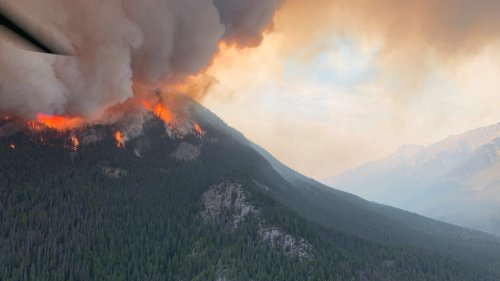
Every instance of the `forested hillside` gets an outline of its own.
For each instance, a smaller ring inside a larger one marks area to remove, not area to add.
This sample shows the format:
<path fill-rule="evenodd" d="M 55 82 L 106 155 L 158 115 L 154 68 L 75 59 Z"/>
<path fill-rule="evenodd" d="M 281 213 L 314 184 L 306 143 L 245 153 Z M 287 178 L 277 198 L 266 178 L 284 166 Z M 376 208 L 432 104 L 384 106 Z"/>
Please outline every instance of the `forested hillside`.
<path fill-rule="evenodd" d="M 147 122 L 141 135 L 128 141 L 124 147 L 117 147 L 112 126 L 93 126 L 74 131 L 60 132 L 49 130 L 34 132 L 24 130 L 0 136 L 0 280 L 253 280 L 500 280 L 500 271 L 492 265 L 500 259 L 499 242 L 492 237 L 415 217 L 403 224 L 410 215 L 394 209 L 373 205 L 351 195 L 330 191 L 297 175 L 293 179 L 256 151 L 247 141 L 200 108 L 201 125 L 205 131 L 205 136 L 189 135 L 182 139 L 169 137 L 162 121 L 154 119 Z M 81 140 L 77 149 L 71 144 L 71 135 Z M 443 229 L 449 230 L 443 236 L 433 233 Z M 433 249 L 440 239 L 444 248 Z M 0 126 L 13 126 L 4 120 Z M 424 233 L 425 226 L 433 229 Z M 468 254 L 467 249 L 476 249 Z M 474 261 L 467 259 L 472 254 Z"/>

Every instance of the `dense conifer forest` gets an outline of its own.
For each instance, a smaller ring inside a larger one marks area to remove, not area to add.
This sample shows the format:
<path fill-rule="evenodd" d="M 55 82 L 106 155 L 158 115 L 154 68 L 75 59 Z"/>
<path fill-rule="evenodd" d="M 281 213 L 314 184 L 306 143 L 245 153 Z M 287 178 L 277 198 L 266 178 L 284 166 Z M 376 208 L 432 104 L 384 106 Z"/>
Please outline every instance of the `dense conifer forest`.
<path fill-rule="evenodd" d="M 152 120 L 145 125 L 143 134 L 130 140 L 124 148 L 116 147 L 111 126 L 92 126 L 72 132 L 28 132 L 22 131 L 0 137 L 0 281 L 117 280 L 407 280 L 478 280 L 500 280 L 500 270 L 493 265 L 500 260 L 499 242 L 495 238 L 437 223 L 433 230 L 446 229 L 445 236 L 433 236 L 421 230 L 434 223 L 418 218 L 401 226 L 398 217 L 406 219 L 412 215 L 382 207 L 347 207 L 361 199 L 325 191 L 305 179 L 289 178 L 269 160 L 212 116 L 202 124 L 206 131 L 205 137 L 191 135 L 182 139 L 169 137 L 160 120 Z M 247 202 L 255 212 L 244 219 L 235 227 L 230 227 L 231 209 L 223 210 L 216 222 L 204 219 L 202 198 L 209 189 L 222 182 L 231 182 L 241 186 Z M 290 254 L 290 249 L 275 246 L 262 238 L 262 229 L 278 228 L 297 240 L 306 241 L 311 250 L 308 256 Z M 172 157 L 181 143 L 188 143 L 201 149 L 200 155 L 191 161 Z M 83 140 L 91 135 L 99 136 L 96 141 L 81 144 L 75 152 L 68 140 L 72 134 Z M 316 213 L 330 195 L 332 205 L 344 204 L 346 208 L 342 212 L 332 209 L 321 214 Z M 397 226 L 383 231 L 375 227 L 393 223 Z M 405 238 L 413 227 L 415 237 Z M 467 253 L 469 245 L 478 251 Z M 319 192 L 323 198 L 313 198 Z"/>

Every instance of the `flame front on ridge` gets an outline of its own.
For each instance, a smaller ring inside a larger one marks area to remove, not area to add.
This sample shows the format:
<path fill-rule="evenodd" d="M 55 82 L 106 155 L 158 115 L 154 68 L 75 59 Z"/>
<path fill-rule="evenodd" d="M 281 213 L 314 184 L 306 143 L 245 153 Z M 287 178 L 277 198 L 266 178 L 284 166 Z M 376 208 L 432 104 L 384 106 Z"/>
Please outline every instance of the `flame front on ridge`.
<path fill-rule="evenodd" d="M 37 121 L 42 124 L 49 128 L 57 130 L 73 129 L 78 127 L 82 125 L 84 122 L 80 117 L 70 117 L 55 115 L 49 116 L 51 115 L 46 115 L 41 113 L 37 115 Z"/>
<path fill-rule="evenodd" d="M 151 112 L 157 117 L 162 120 L 171 128 L 173 128 L 175 124 L 174 114 L 170 108 L 158 102 L 153 106 L 148 101 L 144 101 L 143 104 L 146 109 L 147 110 Z"/>

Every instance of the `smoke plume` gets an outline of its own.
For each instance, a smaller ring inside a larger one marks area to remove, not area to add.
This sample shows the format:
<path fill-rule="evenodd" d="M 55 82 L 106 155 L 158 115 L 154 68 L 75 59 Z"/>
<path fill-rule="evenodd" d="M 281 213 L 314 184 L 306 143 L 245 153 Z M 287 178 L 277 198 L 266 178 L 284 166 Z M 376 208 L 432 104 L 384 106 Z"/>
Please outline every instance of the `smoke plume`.
<path fill-rule="evenodd" d="M 392 63 L 403 60 L 407 66 L 419 61 L 423 56 L 434 55 L 447 62 L 472 56 L 486 48 L 497 45 L 500 37 L 500 2 L 487 0 L 427 0 L 411 1 L 389 0 L 316 0 L 307 1 L 295 0 L 289 0 L 276 19 L 276 29 L 287 36 L 287 46 L 300 46 L 301 41 L 310 48 L 321 45 L 337 35 L 357 36 L 361 40 L 380 43 L 381 47 L 381 55 Z"/>
<path fill-rule="evenodd" d="M 0 114 L 34 118 L 38 113 L 81 116 L 90 119 L 97 119 L 109 108 L 125 102 L 134 96 L 133 86 L 138 81 L 143 84 L 175 84 L 201 72 L 209 66 L 218 50 L 218 45 L 222 42 L 240 47 L 255 46 L 261 42 L 263 32 L 272 27 L 272 19 L 280 4 L 280 0 L 109 0 L 74 0 L 70 1 L 54 0 L 28 0 L 20 1 L 8 0 L 1 5 L 13 9 L 50 29 L 50 38 L 55 38 L 73 50 L 75 56 L 53 56 L 28 52 L 0 41 Z"/>

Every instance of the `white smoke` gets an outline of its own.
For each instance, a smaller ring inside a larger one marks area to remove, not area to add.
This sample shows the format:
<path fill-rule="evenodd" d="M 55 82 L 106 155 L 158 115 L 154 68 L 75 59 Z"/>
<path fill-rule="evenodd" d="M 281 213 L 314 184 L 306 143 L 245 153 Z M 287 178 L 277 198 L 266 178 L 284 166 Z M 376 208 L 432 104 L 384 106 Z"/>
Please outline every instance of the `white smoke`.
<path fill-rule="evenodd" d="M 218 43 L 223 41 L 240 46 L 256 46 L 262 39 L 262 32 L 271 26 L 273 15 L 279 7 L 281 0 L 83 0 L 26 0 L 20 1 L 8 0 L 3 4 L 21 11 L 51 29 L 51 38 L 57 38 L 74 51 L 75 56 L 70 57 L 46 55 L 24 51 L 0 42 L 0 114 L 15 115 L 32 119 L 37 113 L 76 115 L 97 119 L 107 108 L 124 102 L 135 95 L 132 90 L 133 78 L 148 83 L 175 81 L 199 72 L 208 66 L 217 50 Z"/>

